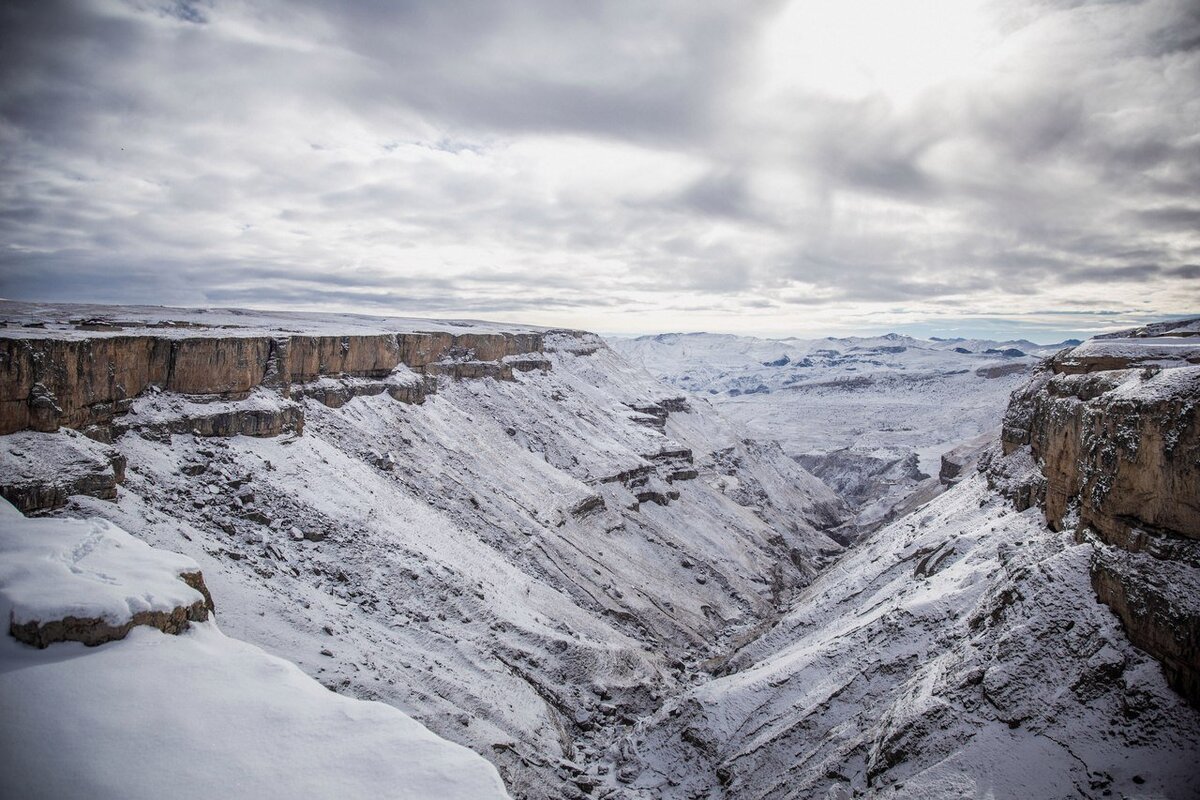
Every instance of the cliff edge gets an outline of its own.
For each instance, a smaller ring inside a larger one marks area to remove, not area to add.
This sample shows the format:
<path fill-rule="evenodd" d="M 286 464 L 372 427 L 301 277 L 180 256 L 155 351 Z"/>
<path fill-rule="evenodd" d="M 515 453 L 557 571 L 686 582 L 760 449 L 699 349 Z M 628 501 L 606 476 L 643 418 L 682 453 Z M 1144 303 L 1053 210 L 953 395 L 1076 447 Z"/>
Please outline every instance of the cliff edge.
<path fill-rule="evenodd" d="M 1200 372 L 1200 323 L 1196 320 L 1160 324 L 1099 339 L 1062 351 L 1042 364 L 1025 386 L 1013 394 L 1005 419 L 999 452 L 992 453 L 984 467 L 990 483 L 1015 501 L 1020 510 L 1038 504 L 1052 530 L 1071 530 L 1079 541 L 1096 545 L 1090 573 L 1096 596 L 1119 616 L 1132 642 L 1161 661 L 1170 684 L 1200 707 Z"/>

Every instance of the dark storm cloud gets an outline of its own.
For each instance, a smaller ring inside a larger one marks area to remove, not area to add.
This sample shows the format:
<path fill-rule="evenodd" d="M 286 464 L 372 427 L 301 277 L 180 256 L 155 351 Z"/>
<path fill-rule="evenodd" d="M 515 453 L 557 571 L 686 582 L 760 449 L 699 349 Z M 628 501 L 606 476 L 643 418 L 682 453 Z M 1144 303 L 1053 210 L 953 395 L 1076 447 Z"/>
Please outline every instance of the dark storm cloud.
<path fill-rule="evenodd" d="M 0 4 L 0 294 L 16 297 L 178 303 L 292 304 L 507 313 L 540 309 L 773 309 L 830 304 L 852 307 L 1047 307 L 1069 290 L 1073 309 L 1101 302 L 1111 287 L 1137 285 L 1157 311 L 1177 310 L 1200 300 L 1200 103 L 1200 6 L 1183 0 L 1130 3 L 998 2 L 979 12 L 1000 35 L 993 65 L 978 73 L 951 71 L 904 96 L 885 90 L 846 90 L 766 60 L 762 44 L 789 4 L 783 0 L 730 4 L 714 2 L 353 2 L 97 0 Z"/>

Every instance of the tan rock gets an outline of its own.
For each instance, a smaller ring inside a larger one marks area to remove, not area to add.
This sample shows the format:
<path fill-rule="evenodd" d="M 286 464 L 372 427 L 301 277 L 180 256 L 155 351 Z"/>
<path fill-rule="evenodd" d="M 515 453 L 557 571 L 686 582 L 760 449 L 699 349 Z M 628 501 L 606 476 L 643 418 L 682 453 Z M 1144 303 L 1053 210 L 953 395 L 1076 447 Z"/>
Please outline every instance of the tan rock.
<path fill-rule="evenodd" d="M 141 625 L 150 626 L 169 634 L 177 634 L 187 629 L 189 623 L 206 621 L 214 606 L 201 572 L 180 574 L 179 578 L 204 596 L 204 601 L 197 601 L 189 606 L 181 606 L 168 611 L 145 611 L 134 614 L 131 619 L 123 624 L 115 625 L 98 618 L 81 618 L 66 616 L 61 619 L 38 621 L 10 625 L 10 634 L 20 641 L 39 648 L 44 648 L 55 642 L 66 641 L 79 641 L 90 647 L 125 638 L 134 627 Z"/>

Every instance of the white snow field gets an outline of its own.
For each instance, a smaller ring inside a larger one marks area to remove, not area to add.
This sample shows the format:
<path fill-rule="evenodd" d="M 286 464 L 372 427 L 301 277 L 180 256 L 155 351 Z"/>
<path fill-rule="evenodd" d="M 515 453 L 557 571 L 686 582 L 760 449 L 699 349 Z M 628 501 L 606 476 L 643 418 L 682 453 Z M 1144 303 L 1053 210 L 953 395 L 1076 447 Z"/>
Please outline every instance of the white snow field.
<path fill-rule="evenodd" d="M 212 621 L 195 623 L 178 636 L 136 625 L 126 638 L 93 647 L 65 641 L 40 649 L 0 636 L 0 704 L 4 714 L 0 748 L 0 787 L 4 796 L 26 800 L 160 800 L 164 798 L 314 798 L 478 799 L 508 797 L 495 769 L 477 754 L 436 736 L 394 707 L 335 695 L 289 662 L 225 635 Z M 58 619 L 68 615 L 102 618 L 114 624 L 126 623 L 140 610 L 162 610 L 201 599 L 201 594 L 178 579 L 178 574 L 199 569 L 192 559 L 152 548 L 105 520 L 27 519 L 0 499 L 0 619 L 18 621 Z"/>

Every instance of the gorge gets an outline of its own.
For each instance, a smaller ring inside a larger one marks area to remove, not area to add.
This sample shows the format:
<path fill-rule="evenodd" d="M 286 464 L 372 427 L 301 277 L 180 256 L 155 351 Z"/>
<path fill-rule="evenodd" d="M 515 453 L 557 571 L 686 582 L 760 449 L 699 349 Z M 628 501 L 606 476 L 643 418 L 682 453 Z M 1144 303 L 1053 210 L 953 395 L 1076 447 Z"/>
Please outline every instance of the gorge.
<path fill-rule="evenodd" d="M 263 312 L 0 303 L 0 494 L 35 522 L 93 519 L 194 564 L 221 632 L 288 661 L 335 693 L 391 706 L 492 763 L 511 797 L 712 798 L 898 796 L 1192 796 L 1200 718 L 1196 712 L 1200 624 L 1200 422 L 1200 329 L 1194 321 L 1085 342 L 1006 374 L 1017 389 L 990 437 L 957 462 L 960 472 L 891 517 L 856 529 L 855 510 L 773 439 L 749 436 L 704 395 L 664 384 L 590 332 L 477 323 Z M 136 630 L 125 638 L 211 636 L 211 623 L 197 615 L 163 634 Z M 77 636 L 58 637 L 96 644 L 95 629 L 74 620 Z M 81 666 L 127 640 L 117 637 L 77 660 Z M 9 670 L 6 696 L 22 691 L 18 672 Z M 81 645 L 42 640 L 46 654 Z"/>

